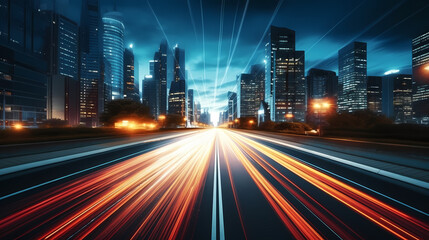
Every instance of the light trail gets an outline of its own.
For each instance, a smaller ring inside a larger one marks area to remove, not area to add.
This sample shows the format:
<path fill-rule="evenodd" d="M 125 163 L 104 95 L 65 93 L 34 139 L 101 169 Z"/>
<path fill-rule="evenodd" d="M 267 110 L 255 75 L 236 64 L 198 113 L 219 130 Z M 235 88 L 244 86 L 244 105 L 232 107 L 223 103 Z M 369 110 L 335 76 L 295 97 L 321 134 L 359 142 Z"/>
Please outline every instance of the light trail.
<path fill-rule="evenodd" d="M 206 60 L 205 43 L 205 33 L 204 16 L 203 5 L 202 0 L 200 0 L 200 5 L 201 19 L 202 35 L 202 39 L 203 57 L 203 88 L 205 95 L 206 97 L 207 95 L 205 83 L 206 79 Z"/>
<path fill-rule="evenodd" d="M 216 102 L 217 87 L 218 77 L 219 72 L 220 58 L 222 47 L 223 34 L 224 12 L 225 4 L 224 0 L 222 0 L 221 3 L 221 7 L 219 24 L 219 28 L 218 47 L 217 64 L 215 78 L 215 83 L 213 99 L 213 104 Z M 213 109 L 213 106 L 212 104 L 210 108 Z"/>
<path fill-rule="evenodd" d="M 196 31 L 196 27 L 192 11 L 190 0 L 187 0 L 187 4 L 191 20 L 191 21 L 193 28 L 196 41 L 197 43 L 198 41 L 197 33 Z"/>
<path fill-rule="evenodd" d="M 246 65 L 243 69 L 242 72 L 245 72 L 257 51 L 262 42 L 265 38 L 268 31 L 269 30 L 272 23 L 278 12 L 284 1 L 285 0 L 280 0 L 277 4 L 277 5 L 266 27 L 264 32 L 261 37 L 250 58 Z M 235 91 L 234 89 L 233 91 Z"/>
<path fill-rule="evenodd" d="M 237 143 L 241 143 L 241 146 L 247 145 L 259 152 L 268 157 L 296 175 L 310 183 L 330 196 L 377 225 L 401 239 L 420 239 L 427 235 L 429 228 L 428 224 L 417 219 L 347 184 L 294 159 L 287 155 L 247 138 L 235 133 L 228 132 L 229 137 L 233 139 Z M 247 148 L 249 155 L 255 155 L 256 153 L 251 151 Z M 236 154 L 241 154 L 240 150 L 236 149 Z"/>
<path fill-rule="evenodd" d="M 249 0 L 246 0 L 246 3 L 244 8 L 243 13 L 237 35 L 235 43 L 230 57 L 228 60 L 226 67 L 225 72 L 220 84 L 218 85 L 222 85 L 226 77 L 234 55 L 238 44 L 245 17 L 246 15 L 249 3 Z M 216 94 L 215 97 L 216 99 Z"/>
<path fill-rule="evenodd" d="M 195 134 L 195 138 L 185 138 L 168 145 L 71 181 L 27 199 L 26 207 L 0 220 L 0 238 L 5 239 L 18 232 L 21 239 L 29 236 L 46 239 L 70 237 L 77 238 L 93 237 L 92 233 L 97 232 L 97 238 L 108 238 L 117 237 L 118 229 L 128 229 L 124 232 L 119 231 L 122 234 L 132 234 L 131 238 L 162 239 L 177 239 L 183 234 L 195 208 L 196 201 L 201 195 L 213 150 L 215 136 L 213 130 Z M 39 233 L 46 225 L 50 227 Z M 39 219 L 40 215 L 46 218 Z M 30 227 L 26 226 L 31 221 Z"/>
<path fill-rule="evenodd" d="M 300 160 L 252 139 L 248 134 L 219 129 L 209 129 L 175 139 L 168 144 L 127 159 L 122 159 L 114 164 L 70 180 L 64 179 L 62 183 L 23 197 L 15 203 L 2 204 L 0 214 L 0 239 L 94 239 L 187 239 L 196 236 L 206 239 L 228 239 L 230 235 L 246 239 L 253 238 L 252 233 L 266 230 L 263 226 L 272 224 L 296 239 L 322 239 L 327 238 L 350 239 L 361 239 L 370 236 L 359 228 L 361 222 L 384 235 L 405 239 L 429 239 L 429 224 L 419 218 L 423 215 L 408 208 L 404 211 L 391 201 L 377 195 L 358 184 Z M 269 209 L 260 215 L 255 204 L 262 204 L 261 209 Z M 213 172 L 213 182 L 206 180 Z"/>

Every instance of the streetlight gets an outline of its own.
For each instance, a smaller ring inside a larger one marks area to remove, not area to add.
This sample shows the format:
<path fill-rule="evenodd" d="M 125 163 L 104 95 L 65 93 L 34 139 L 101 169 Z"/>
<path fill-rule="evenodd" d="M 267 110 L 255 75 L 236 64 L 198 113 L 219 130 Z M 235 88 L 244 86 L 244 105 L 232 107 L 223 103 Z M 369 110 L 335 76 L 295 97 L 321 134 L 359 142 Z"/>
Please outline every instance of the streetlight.
<path fill-rule="evenodd" d="M 322 134 L 321 124 L 321 120 L 320 113 L 322 109 L 326 110 L 329 109 L 330 105 L 328 102 L 317 102 L 313 104 L 313 108 L 317 111 L 318 119 L 318 128 L 319 136 L 323 135 Z"/>
<path fill-rule="evenodd" d="M 294 115 L 291 113 L 287 113 L 286 115 L 285 113 L 285 117 L 289 122 L 292 118 L 293 120 Z"/>

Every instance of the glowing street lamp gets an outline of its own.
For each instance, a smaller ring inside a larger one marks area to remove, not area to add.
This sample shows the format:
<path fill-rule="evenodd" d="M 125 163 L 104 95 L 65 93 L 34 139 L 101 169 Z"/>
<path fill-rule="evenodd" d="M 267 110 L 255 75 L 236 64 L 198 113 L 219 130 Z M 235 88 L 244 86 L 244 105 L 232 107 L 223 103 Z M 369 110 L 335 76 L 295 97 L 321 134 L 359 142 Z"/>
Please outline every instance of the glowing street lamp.
<path fill-rule="evenodd" d="M 23 128 L 22 124 L 18 123 L 13 126 L 15 128 L 13 129 L 20 130 Z"/>
<path fill-rule="evenodd" d="M 313 104 L 314 111 L 315 110 L 317 112 L 318 118 L 318 128 L 319 136 L 321 136 L 322 129 L 321 128 L 321 120 L 320 113 L 322 109 L 326 110 L 330 108 L 330 104 L 327 102 L 317 102 Z"/>
<path fill-rule="evenodd" d="M 423 68 L 427 71 L 429 71 L 429 65 L 428 64 L 427 66 Z"/>
<path fill-rule="evenodd" d="M 291 113 L 287 113 L 286 115 L 285 113 L 285 117 L 289 122 L 292 118 L 293 120 L 294 115 Z"/>
<path fill-rule="evenodd" d="M 252 124 L 255 122 L 253 120 L 249 120 L 249 124 L 253 125 Z"/>
<path fill-rule="evenodd" d="M 160 120 L 165 120 L 166 118 L 166 116 L 165 115 L 161 115 L 157 118 Z"/>

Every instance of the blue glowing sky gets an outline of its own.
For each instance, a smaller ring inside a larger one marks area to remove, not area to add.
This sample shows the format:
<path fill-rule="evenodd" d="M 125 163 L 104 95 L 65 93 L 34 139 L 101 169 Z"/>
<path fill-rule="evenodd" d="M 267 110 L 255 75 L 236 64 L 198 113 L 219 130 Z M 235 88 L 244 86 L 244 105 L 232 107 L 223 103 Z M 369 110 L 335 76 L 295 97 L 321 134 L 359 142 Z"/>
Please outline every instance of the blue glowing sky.
<path fill-rule="evenodd" d="M 236 75 L 246 71 L 251 64 L 262 63 L 264 55 L 263 44 L 258 45 L 267 27 L 271 23 L 276 26 L 287 27 L 296 31 L 296 49 L 305 51 L 306 71 L 313 67 L 337 71 L 337 51 L 351 41 L 364 41 L 368 43 L 368 75 L 381 75 L 389 69 L 400 69 L 402 73 L 411 73 L 411 39 L 429 28 L 429 2 L 425 0 L 384 0 L 346 1 L 342 0 L 322 1 L 235 0 L 150 0 L 117 0 L 117 10 L 125 15 L 124 23 L 126 28 L 126 44 L 134 43 L 134 52 L 139 62 L 140 81 L 149 71 L 148 63 L 157 49 L 161 40 L 166 37 L 171 46 L 178 45 L 186 50 L 186 68 L 188 72 L 188 87 L 197 90 L 196 97 L 203 107 L 210 108 L 213 115 L 218 116 L 218 112 L 226 106 L 226 93 L 235 89 Z M 76 15 L 80 7 L 78 2 L 69 0 L 72 7 L 66 9 L 68 14 Z M 111 11 L 114 5 L 114 0 L 102 0 L 102 12 Z"/>

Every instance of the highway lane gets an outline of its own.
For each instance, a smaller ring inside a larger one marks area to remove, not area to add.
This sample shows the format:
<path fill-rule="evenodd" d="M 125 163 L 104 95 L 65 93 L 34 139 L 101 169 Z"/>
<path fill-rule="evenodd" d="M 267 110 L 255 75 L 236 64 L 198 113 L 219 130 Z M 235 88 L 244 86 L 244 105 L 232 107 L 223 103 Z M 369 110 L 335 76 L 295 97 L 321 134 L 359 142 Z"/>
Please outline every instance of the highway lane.
<path fill-rule="evenodd" d="M 110 153 L 80 159 L 0 178 L 0 239 L 30 238 L 35 239 L 80 238 L 95 239 L 292 239 L 389 239 L 393 238 L 412 239 L 424 239 L 429 237 L 428 191 L 423 189 L 337 163 L 253 137 L 248 134 L 220 129 L 208 129 L 175 139 L 139 145 Z M 53 179 L 59 180 L 7 198 L 10 193 L 46 182 Z M 60 178 L 77 172 L 81 173 L 64 178 Z M 89 169 L 107 162 L 111 163 L 95 168 Z"/>

